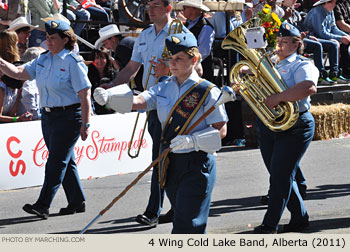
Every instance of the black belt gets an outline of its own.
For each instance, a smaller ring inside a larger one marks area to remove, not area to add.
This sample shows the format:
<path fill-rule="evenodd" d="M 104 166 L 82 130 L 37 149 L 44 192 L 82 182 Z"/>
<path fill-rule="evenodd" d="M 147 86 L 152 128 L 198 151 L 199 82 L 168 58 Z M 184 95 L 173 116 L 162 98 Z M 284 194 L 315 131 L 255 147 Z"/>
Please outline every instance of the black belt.
<path fill-rule="evenodd" d="M 47 112 L 53 112 L 62 111 L 66 110 L 79 108 L 82 105 L 79 103 L 75 104 L 69 105 L 68 106 L 56 107 L 43 107 L 43 110 Z"/>

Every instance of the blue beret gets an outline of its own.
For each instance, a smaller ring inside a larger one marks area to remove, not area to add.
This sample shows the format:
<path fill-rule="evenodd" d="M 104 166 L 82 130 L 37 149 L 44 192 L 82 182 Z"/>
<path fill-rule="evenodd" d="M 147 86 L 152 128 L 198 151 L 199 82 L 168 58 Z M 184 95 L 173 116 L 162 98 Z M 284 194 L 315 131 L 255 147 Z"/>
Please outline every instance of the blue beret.
<path fill-rule="evenodd" d="M 197 41 L 195 37 L 192 33 L 181 33 L 177 34 L 169 35 L 165 40 L 166 46 L 169 52 L 173 55 L 178 53 L 179 52 L 184 51 L 188 49 L 193 47 L 197 47 Z"/>
<path fill-rule="evenodd" d="M 62 20 L 50 20 L 46 22 L 45 21 L 45 26 L 46 32 L 50 35 L 60 32 L 62 32 L 66 31 L 70 29 L 70 25 L 66 22 Z"/>
<path fill-rule="evenodd" d="M 278 34 L 278 36 L 282 37 L 291 36 L 298 36 L 300 37 L 301 35 L 298 29 L 294 26 L 286 22 L 283 22 L 280 27 Z"/>

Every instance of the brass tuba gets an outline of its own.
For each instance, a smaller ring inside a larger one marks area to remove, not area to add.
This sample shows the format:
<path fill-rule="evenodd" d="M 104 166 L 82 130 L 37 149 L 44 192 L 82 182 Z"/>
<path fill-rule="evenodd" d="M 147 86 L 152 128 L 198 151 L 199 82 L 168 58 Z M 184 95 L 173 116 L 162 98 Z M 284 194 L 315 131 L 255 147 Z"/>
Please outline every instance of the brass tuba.
<path fill-rule="evenodd" d="M 265 103 L 265 99 L 272 94 L 280 93 L 287 89 L 286 85 L 278 72 L 274 67 L 269 57 L 264 49 L 248 49 L 245 33 L 246 29 L 260 26 L 260 18 L 252 18 L 235 29 L 226 36 L 221 45 L 222 49 L 233 49 L 235 50 L 245 57 L 245 60 L 240 61 L 232 67 L 229 74 L 230 82 L 237 82 L 239 86 L 239 93 L 252 109 L 263 123 L 271 130 L 277 132 L 286 130 L 292 127 L 297 121 L 299 114 L 299 108 L 297 103 L 287 102 L 281 103 L 272 109 L 269 109 Z M 244 66 L 248 67 L 253 74 L 242 74 L 240 70 Z"/>

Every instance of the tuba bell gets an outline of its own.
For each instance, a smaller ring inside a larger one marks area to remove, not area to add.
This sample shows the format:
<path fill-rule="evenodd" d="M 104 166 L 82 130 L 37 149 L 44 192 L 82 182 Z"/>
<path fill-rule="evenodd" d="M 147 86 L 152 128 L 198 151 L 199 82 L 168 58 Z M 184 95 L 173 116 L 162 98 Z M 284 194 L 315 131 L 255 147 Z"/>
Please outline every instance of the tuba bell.
<path fill-rule="evenodd" d="M 268 108 L 264 101 L 270 95 L 283 92 L 287 87 L 280 75 L 273 65 L 265 49 L 249 49 L 247 46 L 246 33 L 246 29 L 260 26 L 260 18 L 252 18 L 236 28 L 226 36 L 222 43 L 221 47 L 226 50 L 233 49 L 240 53 L 246 60 L 240 61 L 231 68 L 229 75 L 231 83 L 237 82 L 239 87 L 239 93 L 252 109 L 261 121 L 272 131 L 278 132 L 287 130 L 295 124 L 299 115 L 299 108 L 297 102 L 283 102 L 272 109 Z M 252 74 L 244 74 L 240 71 L 244 67 L 248 67 Z"/>

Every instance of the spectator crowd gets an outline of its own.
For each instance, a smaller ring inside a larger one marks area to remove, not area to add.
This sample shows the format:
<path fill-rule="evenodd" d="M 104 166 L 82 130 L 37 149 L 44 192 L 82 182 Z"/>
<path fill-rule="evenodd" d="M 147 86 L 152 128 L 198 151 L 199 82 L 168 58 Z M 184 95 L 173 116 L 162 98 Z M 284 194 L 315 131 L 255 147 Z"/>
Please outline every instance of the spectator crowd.
<path fill-rule="evenodd" d="M 204 77 L 220 86 L 228 81 L 222 76 L 224 71 L 219 71 L 219 76 L 214 76 L 214 65 L 222 67 L 227 64 L 228 52 L 221 49 L 221 42 L 228 33 L 247 20 L 257 15 L 263 8 L 265 4 L 269 4 L 274 12 L 281 20 L 285 20 L 299 29 L 305 47 L 304 55 L 311 58 L 320 73 L 318 85 L 329 85 L 349 83 L 350 75 L 350 0 L 246 0 L 243 11 L 213 12 L 205 5 L 185 0 L 181 11 L 172 11 L 172 16 L 182 21 L 185 26 L 194 34 L 198 41 L 198 47 L 202 57 L 202 70 L 198 70 Z M 111 81 L 127 64 L 131 57 L 136 37 L 130 36 L 119 23 L 131 22 L 125 18 L 125 14 L 121 10 L 121 2 L 105 0 L 67 0 L 64 9 L 62 0 L 37 0 L 33 1 L 23 0 L 0 0 L 0 57 L 16 65 L 20 65 L 33 59 L 48 49 L 46 44 L 45 19 L 51 17 L 63 19 L 69 22 L 75 34 L 84 38 L 84 34 L 89 34 L 88 21 L 98 21 L 98 37 L 91 43 L 95 43 L 93 51 L 86 55 L 86 44 L 80 43 L 75 47 L 74 52 L 83 56 L 88 67 L 88 76 L 92 85 L 92 91 L 97 87 Z M 40 119 L 40 112 L 39 95 L 35 80 L 29 81 L 17 81 L 1 73 L 0 88 L 0 122 L 13 122 Z M 100 106 L 93 101 L 92 106 L 95 114 L 102 114 L 115 113 L 109 108 Z M 138 89 L 142 89 L 142 71 L 140 71 L 130 85 Z M 242 58 L 238 53 L 234 53 L 233 64 Z"/>

